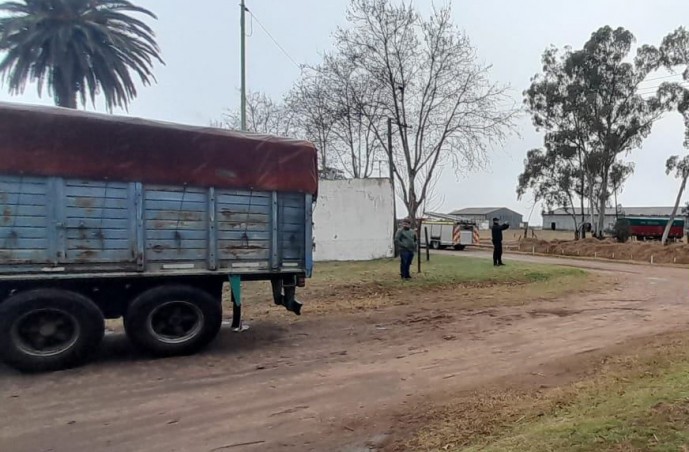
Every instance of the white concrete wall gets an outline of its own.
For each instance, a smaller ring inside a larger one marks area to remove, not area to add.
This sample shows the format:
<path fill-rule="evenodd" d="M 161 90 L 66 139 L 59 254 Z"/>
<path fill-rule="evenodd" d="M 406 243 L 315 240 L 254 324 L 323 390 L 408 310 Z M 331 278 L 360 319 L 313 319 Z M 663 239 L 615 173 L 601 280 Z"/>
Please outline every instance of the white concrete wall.
<path fill-rule="evenodd" d="M 314 261 L 339 261 L 368 260 L 393 257 L 393 195 L 389 179 L 357 179 L 346 180 L 320 181 L 318 198 L 314 213 L 314 236 L 315 240 Z"/>

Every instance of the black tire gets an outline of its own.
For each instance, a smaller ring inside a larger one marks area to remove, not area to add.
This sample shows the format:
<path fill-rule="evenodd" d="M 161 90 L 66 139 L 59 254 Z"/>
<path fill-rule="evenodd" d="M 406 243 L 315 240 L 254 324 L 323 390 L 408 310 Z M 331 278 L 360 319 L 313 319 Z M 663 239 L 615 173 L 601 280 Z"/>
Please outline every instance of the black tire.
<path fill-rule="evenodd" d="M 59 289 L 37 289 L 19 293 L 10 297 L 0 304 L 0 358 L 9 365 L 23 372 L 35 372 L 59 370 L 72 367 L 82 363 L 99 347 L 104 335 L 104 317 L 99 308 L 88 298 L 75 292 Z"/>
<path fill-rule="evenodd" d="M 124 317 L 124 324 L 127 335 L 134 345 L 149 353 L 160 357 L 192 354 L 209 344 L 219 332 L 222 321 L 222 304 L 207 292 L 190 286 L 178 285 L 162 285 L 146 291 L 132 301 Z"/>
<path fill-rule="evenodd" d="M 462 251 L 467 247 L 464 245 L 459 244 L 461 245 L 456 245 L 455 244 L 454 249 L 458 251 Z"/>

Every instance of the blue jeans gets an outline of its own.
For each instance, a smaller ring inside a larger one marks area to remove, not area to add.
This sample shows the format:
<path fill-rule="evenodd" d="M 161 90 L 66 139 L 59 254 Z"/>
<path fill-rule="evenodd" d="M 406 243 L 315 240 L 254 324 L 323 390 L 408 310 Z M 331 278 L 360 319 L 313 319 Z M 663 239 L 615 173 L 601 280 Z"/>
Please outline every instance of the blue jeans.
<path fill-rule="evenodd" d="M 400 257 L 401 263 L 400 267 L 401 273 L 401 277 L 405 279 L 411 278 L 410 272 L 410 268 L 413 262 L 414 257 L 414 253 L 410 251 L 406 250 L 400 250 Z"/>

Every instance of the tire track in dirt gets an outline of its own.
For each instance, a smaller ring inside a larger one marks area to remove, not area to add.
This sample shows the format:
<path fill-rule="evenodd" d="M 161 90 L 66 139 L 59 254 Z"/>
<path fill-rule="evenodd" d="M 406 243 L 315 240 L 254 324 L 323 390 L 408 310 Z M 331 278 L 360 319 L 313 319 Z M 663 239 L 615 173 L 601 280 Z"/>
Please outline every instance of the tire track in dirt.
<path fill-rule="evenodd" d="M 414 304 L 334 318 L 306 320 L 288 327 L 267 321 L 256 323 L 247 335 L 233 335 L 226 329 L 208 352 L 197 356 L 153 361 L 134 355 L 122 337 L 109 335 L 102 361 L 82 368 L 46 375 L 22 376 L 2 367 L 0 377 L 0 451 L 140 450 L 155 451 L 267 450 L 363 450 L 384 439 L 393 419 L 388 414 L 402 409 L 413 400 L 446 391 L 470 388 L 492 379 L 536 369 L 539 365 L 618 344 L 630 339 L 685 328 L 689 322 L 689 277 L 686 269 L 682 269 L 525 257 L 521 260 L 577 266 L 615 274 L 622 283 L 606 293 L 566 297 L 556 302 L 527 302 L 522 306 L 460 311 L 452 306 L 459 294 L 448 290 Z"/>

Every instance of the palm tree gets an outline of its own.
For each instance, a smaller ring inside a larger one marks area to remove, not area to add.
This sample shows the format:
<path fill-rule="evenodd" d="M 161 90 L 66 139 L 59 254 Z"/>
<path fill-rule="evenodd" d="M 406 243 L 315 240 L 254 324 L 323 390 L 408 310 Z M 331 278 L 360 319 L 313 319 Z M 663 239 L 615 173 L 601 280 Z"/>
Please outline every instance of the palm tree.
<path fill-rule="evenodd" d="M 7 52 L 0 64 L 0 73 L 12 94 L 22 94 L 28 82 L 36 82 L 40 96 L 46 84 L 58 107 L 77 108 L 78 95 L 83 106 L 89 97 L 93 103 L 97 94 L 103 94 L 109 111 L 116 106 L 125 108 L 137 93 L 131 72 L 136 73 L 145 86 L 156 80 L 151 71 L 154 60 L 163 64 L 153 30 L 142 21 L 132 17 L 128 13 L 138 13 L 157 19 L 153 13 L 124 0 L 23 0 L 0 3 L 0 11 L 5 17 L 0 17 L 0 52 Z"/>

